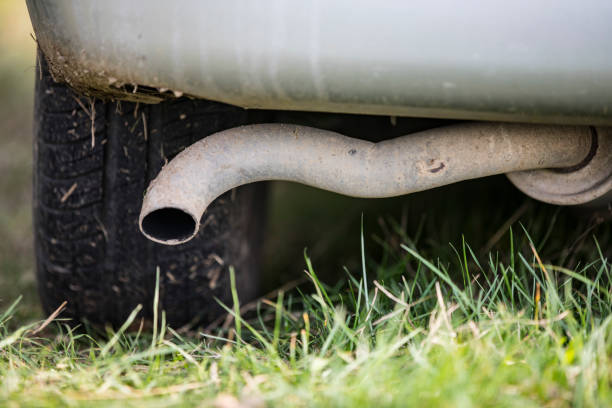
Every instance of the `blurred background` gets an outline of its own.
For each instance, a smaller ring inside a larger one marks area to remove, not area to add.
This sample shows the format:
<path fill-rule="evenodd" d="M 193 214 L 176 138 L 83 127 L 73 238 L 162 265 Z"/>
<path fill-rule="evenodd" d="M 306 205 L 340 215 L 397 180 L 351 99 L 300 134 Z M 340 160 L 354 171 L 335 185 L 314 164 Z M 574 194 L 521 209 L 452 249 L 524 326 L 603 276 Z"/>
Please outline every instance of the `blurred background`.
<path fill-rule="evenodd" d="M 450 244 L 460 248 L 464 237 L 476 254 L 486 260 L 489 250 L 499 251 L 498 257 L 508 256 L 509 242 L 506 232 L 512 221 L 521 222 L 534 238 L 545 261 L 560 262 L 570 268 L 581 262 L 582 254 L 592 254 L 593 245 L 592 236 L 596 234 L 605 255 L 610 255 L 610 227 L 589 215 L 577 214 L 574 210 L 545 205 L 529 199 L 513 188 L 503 175 L 459 184 L 401 198 L 378 200 L 353 199 L 294 184 L 272 183 L 269 205 L 264 271 L 264 290 L 274 289 L 284 282 L 302 275 L 304 264 L 303 252 L 306 247 L 319 274 L 331 284 L 348 271 L 361 275 L 360 235 L 362 214 L 364 219 L 364 233 L 369 275 L 374 278 L 378 267 L 401 255 L 399 244 L 409 242 L 430 256 L 443 258 L 454 250 Z M 35 58 L 35 44 L 25 4 L 23 0 L 0 0 L 0 311 L 22 295 L 23 299 L 17 315 L 18 321 L 42 317 L 36 290 L 32 236 L 31 211 L 33 88 L 36 73 Z"/>
<path fill-rule="evenodd" d="M 24 0 L 0 0 L 0 7 L 0 310 L 4 309 L 20 295 L 24 296 L 19 315 L 25 318 L 37 316 L 41 313 L 39 308 L 34 277 L 34 262 L 32 248 L 31 195 L 33 89 L 35 74 L 35 42 L 31 35 L 32 31 Z"/>

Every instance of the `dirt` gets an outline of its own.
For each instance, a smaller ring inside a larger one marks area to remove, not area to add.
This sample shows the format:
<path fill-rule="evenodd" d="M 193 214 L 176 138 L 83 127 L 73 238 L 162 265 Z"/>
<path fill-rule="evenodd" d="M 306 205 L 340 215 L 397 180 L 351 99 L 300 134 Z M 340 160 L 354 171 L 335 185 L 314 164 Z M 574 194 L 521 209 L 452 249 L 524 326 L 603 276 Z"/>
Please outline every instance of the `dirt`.
<path fill-rule="evenodd" d="M 157 88 L 123 81 L 115 73 L 102 69 L 95 69 L 96 63 L 92 61 L 83 49 L 79 55 L 74 55 L 49 42 L 37 42 L 44 52 L 39 52 L 39 59 L 43 54 L 52 77 L 57 82 L 67 84 L 78 93 L 91 98 L 97 98 L 106 101 L 112 100 L 136 102 L 154 104 L 170 99 L 174 99 L 183 96 L 182 92 L 170 90 L 166 88 Z"/>

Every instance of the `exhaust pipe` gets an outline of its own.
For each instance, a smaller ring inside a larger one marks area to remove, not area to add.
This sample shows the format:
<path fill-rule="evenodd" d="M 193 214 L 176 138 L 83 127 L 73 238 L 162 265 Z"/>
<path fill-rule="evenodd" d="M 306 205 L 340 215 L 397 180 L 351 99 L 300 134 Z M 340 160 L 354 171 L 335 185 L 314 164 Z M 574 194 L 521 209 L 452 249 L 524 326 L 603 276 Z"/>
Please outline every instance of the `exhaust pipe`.
<path fill-rule="evenodd" d="M 528 170 L 579 166 L 591 152 L 593 137 L 590 127 L 539 125 L 479 122 L 466 123 L 433 129 L 377 143 L 352 138 L 330 131 L 288 124 L 259 124 L 229 129 L 209 136 L 192 145 L 169 162 L 150 185 L 145 195 L 139 221 L 140 228 L 144 235 L 156 242 L 169 245 L 184 243 L 196 235 L 201 217 L 209 204 L 221 194 L 240 185 L 265 180 L 283 180 L 297 182 L 350 196 L 375 198 L 396 196 L 428 189 L 464 180 L 504 173 Z"/>

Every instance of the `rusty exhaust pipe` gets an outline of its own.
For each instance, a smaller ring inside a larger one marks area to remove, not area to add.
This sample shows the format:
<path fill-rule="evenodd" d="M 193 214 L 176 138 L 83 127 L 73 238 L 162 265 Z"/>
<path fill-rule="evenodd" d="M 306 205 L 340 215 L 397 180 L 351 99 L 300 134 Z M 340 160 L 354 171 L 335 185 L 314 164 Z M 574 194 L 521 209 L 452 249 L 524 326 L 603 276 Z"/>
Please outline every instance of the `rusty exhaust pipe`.
<path fill-rule="evenodd" d="M 145 195 L 139 221 L 141 232 L 151 240 L 168 245 L 184 243 L 196 235 L 201 217 L 209 204 L 221 194 L 240 185 L 265 180 L 283 180 L 297 182 L 350 196 L 375 198 L 402 195 L 469 179 L 504 173 L 536 169 L 571 167 L 583 162 L 591 150 L 593 136 L 589 127 L 476 122 L 442 127 L 376 143 L 352 138 L 330 131 L 288 124 L 262 124 L 234 128 L 211 135 L 192 145 L 169 162 L 150 185 Z"/>

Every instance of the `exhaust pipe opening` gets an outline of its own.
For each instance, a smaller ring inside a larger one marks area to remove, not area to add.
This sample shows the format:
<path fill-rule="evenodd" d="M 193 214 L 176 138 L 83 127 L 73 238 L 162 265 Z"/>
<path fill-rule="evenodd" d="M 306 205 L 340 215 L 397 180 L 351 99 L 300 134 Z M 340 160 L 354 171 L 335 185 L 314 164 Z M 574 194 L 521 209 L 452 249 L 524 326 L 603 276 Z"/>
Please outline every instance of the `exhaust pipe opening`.
<path fill-rule="evenodd" d="M 143 217 L 141 223 L 141 230 L 148 238 L 156 242 L 166 244 L 177 244 L 185 242 L 191 239 L 197 233 L 198 227 L 198 223 L 191 214 L 177 208 L 165 207 L 153 211 Z"/>

